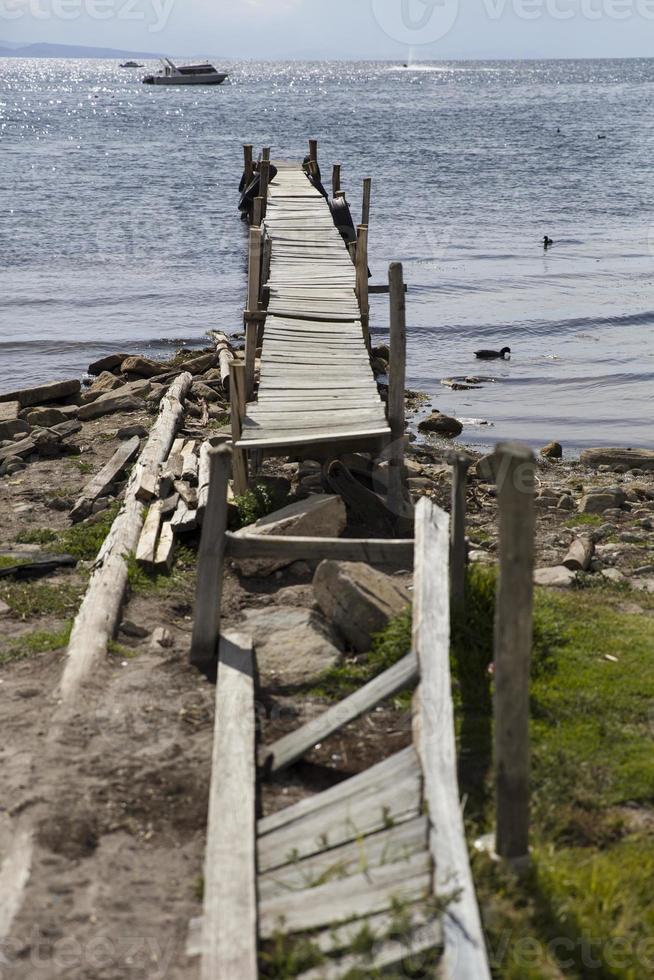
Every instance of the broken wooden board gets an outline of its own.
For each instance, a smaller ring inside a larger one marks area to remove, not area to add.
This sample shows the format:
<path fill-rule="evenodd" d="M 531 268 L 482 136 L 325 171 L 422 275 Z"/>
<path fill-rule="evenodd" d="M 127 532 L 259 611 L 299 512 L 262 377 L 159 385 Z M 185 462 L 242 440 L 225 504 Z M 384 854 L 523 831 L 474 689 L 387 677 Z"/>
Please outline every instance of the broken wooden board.
<path fill-rule="evenodd" d="M 89 482 L 84 488 L 70 514 L 70 518 L 73 523 L 77 523 L 90 515 L 96 500 L 107 495 L 117 479 L 126 468 L 138 455 L 140 451 L 140 440 L 138 436 L 134 437 L 120 446 L 108 462 Z"/>

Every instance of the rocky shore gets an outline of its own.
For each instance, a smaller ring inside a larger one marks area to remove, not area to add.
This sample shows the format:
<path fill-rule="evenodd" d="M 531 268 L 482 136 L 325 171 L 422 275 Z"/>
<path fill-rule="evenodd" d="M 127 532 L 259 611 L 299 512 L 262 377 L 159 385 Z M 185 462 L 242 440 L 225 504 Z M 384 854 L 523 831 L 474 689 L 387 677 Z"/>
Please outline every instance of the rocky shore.
<path fill-rule="evenodd" d="M 186 924 L 201 912 L 201 877 L 213 724 L 213 687 L 188 665 L 200 529 L 192 523 L 180 529 L 169 564 L 146 570 L 130 555 L 129 594 L 117 638 L 79 706 L 74 737 L 60 759 L 42 762 L 69 632 L 98 550 L 117 512 L 133 458 L 126 449 L 121 469 L 110 483 L 99 479 L 122 446 L 142 445 L 169 385 L 184 370 L 194 375 L 180 436 L 186 447 L 229 438 L 228 360 L 242 356 L 225 337 L 202 352 L 181 350 L 170 363 L 122 353 L 91 364 L 89 377 L 0 395 L 0 503 L 4 520 L 0 536 L 0 678 L 4 732 L 2 798 L 12 802 L 0 818 L 0 844 L 24 811 L 34 814 L 37 832 L 31 879 L 13 931 L 14 976 L 31 978 L 35 922 L 54 978 L 165 977 L 185 979 L 195 975 L 186 955 Z M 411 601 L 412 571 L 357 564 L 270 561 L 229 566 L 223 593 L 224 627 L 246 629 L 254 638 L 258 664 L 260 741 L 268 743 L 322 712 L 329 696 L 341 696 L 384 661 L 386 646 L 373 639 L 392 623 L 400 648 L 407 636 L 402 617 Z M 548 587 L 621 589 L 625 603 L 636 608 L 640 593 L 654 591 L 654 453 L 591 449 L 577 461 L 561 460 L 555 446 L 537 458 L 537 582 Z M 378 527 L 365 527 L 325 485 L 320 462 L 266 462 L 253 492 L 230 503 L 232 529 L 258 522 L 258 529 L 331 536 L 380 533 Z M 282 777 L 263 784 L 261 806 L 266 814 L 327 785 L 329 767 L 354 773 L 410 743 L 410 713 L 406 701 L 395 699 L 345 728 Z M 474 455 L 467 498 L 470 562 L 493 565 L 498 544 L 495 457 Z M 413 432 L 407 447 L 407 484 L 413 499 L 426 495 L 450 510 L 452 438 Z M 107 968 L 54 957 L 59 944 L 74 935 L 84 949 L 100 931 L 116 953 Z M 177 494 L 184 483 L 197 504 L 197 474 L 192 467 L 171 477 Z M 122 937 L 136 928 L 143 939 L 129 964 Z M 420 393 L 407 393 L 407 410 L 414 416 L 424 411 Z M 40 799 L 39 785 L 57 780 L 56 802 Z M 364 474 L 373 462 L 362 457 L 357 461 Z M 387 365 L 379 349 L 380 371 Z"/>

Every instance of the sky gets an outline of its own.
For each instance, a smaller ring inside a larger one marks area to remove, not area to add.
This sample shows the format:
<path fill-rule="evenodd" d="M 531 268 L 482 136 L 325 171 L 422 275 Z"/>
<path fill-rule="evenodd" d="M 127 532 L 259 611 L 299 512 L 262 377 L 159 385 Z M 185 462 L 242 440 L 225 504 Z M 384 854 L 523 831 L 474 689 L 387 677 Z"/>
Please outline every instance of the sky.
<path fill-rule="evenodd" d="M 75 44 L 208 57 L 267 59 L 360 59 L 433 60 L 456 58 L 620 57 L 654 56 L 654 0 L 0 0 L 0 41 Z"/>

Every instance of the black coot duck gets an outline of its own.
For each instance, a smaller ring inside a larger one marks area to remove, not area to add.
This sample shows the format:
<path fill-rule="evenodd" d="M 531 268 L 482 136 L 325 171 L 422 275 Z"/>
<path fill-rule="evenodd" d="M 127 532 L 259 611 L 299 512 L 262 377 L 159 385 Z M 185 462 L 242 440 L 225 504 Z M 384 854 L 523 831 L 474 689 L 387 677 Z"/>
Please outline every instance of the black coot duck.
<path fill-rule="evenodd" d="M 480 350 L 475 352 L 475 357 L 486 360 L 495 359 L 503 359 L 511 354 L 511 347 L 503 347 L 500 351 L 490 350 Z"/>

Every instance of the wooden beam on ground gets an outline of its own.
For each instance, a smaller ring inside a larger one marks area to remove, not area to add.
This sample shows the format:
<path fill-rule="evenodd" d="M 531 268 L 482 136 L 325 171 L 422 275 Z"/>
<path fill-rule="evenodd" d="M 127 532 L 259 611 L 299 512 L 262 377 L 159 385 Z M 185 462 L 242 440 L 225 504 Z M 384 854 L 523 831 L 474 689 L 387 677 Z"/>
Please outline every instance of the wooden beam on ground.
<path fill-rule="evenodd" d="M 238 535 L 226 532 L 226 553 L 234 559 L 273 558 L 308 561 L 329 559 L 336 560 L 365 562 L 369 564 L 386 564 L 409 568 L 413 560 L 414 542 L 410 539 L 337 539 L 246 534 Z"/>
<path fill-rule="evenodd" d="M 167 456 L 184 414 L 184 400 L 194 378 L 185 371 L 172 385 L 160 404 L 159 415 L 152 428 L 146 445 L 141 453 L 127 486 L 123 508 L 114 522 L 96 560 L 86 593 L 74 623 L 68 647 L 66 662 L 59 692 L 63 703 L 71 704 L 80 687 L 93 672 L 107 652 L 107 646 L 117 629 L 128 579 L 128 557 L 137 547 L 144 521 L 144 509 L 138 495 L 141 489 L 155 481 L 159 467 Z"/>
<path fill-rule="evenodd" d="M 299 729 L 280 739 L 263 751 L 264 764 L 269 764 L 271 773 L 276 773 L 289 766 L 302 757 L 318 743 L 324 740 L 377 705 L 408 687 L 417 681 L 419 673 L 417 657 L 414 653 L 410 653 L 392 667 L 351 695 Z"/>
<path fill-rule="evenodd" d="M 499 575 L 496 605 L 494 697 L 494 731 L 496 786 L 496 851 L 499 856 L 519 865 L 529 861 L 529 698 L 531 654 L 533 638 L 533 586 L 535 511 L 534 503 L 535 463 L 533 453 L 528 447 L 515 443 L 503 443 L 495 450 L 500 462 L 498 482 L 499 522 Z"/>
<path fill-rule="evenodd" d="M 435 867 L 432 885 L 435 896 L 451 898 L 443 915 L 444 941 L 443 975 L 450 980 L 490 980 L 484 937 L 470 867 L 458 787 L 456 745 L 450 669 L 449 532 L 447 515 L 424 497 L 416 508 L 416 545 L 414 586 L 413 638 L 420 665 L 421 681 L 416 699 L 417 713 L 415 720 L 416 740 L 424 774 L 425 796 L 431 823 L 430 845 Z"/>
<path fill-rule="evenodd" d="M 231 464 L 231 451 L 225 446 L 209 450 L 209 489 L 198 559 L 195 612 L 191 647 L 190 662 L 200 670 L 210 672 L 214 666 L 220 626 L 225 540 L 228 511 L 227 498 L 229 475 Z"/>
<path fill-rule="evenodd" d="M 232 460 L 234 491 L 235 495 L 241 495 L 247 491 L 248 485 L 247 458 L 244 451 L 236 446 L 241 437 L 243 419 L 245 411 L 246 398 L 245 389 L 245 364 L 233 361 L 230 366 L 230 390 L 232 441 L 234 448 Z"/>
<path fill-rule="evenodd" d="M 71 521 L 76 523 L 88 517 L 92 512 L 94 501 L 106 495 L 118 477 L 123 471 L 136 457 L 140 450 L 140 438 L 136 436 L 120 446 L 109 461 L 91 480 L 84 488 L 70 515 Z"/>
<path fill-rule="evenodd" d="M 162 518 L 162 501 L 155 501 L 150 507 L 144 523 L 143 528 L 136 551 L 136 559 L 139 565 L 149 568 L 154 567 Z"/>
<path fill-rule="evenodd" d="M 216 708 L 204 878 L 204 910 L 200 980 L 257 980 L 257 907 L 256 884 L 256 822 L 255 711 L 252 640 L 240 634 L 227 634 L 220 639 L 216 703 Z"/>

